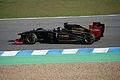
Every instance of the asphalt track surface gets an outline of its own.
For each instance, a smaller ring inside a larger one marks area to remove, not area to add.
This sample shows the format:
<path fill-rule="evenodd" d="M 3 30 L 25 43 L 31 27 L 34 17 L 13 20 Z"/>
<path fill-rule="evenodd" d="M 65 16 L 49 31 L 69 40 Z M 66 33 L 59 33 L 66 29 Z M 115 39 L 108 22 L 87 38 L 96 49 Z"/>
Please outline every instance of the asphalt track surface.
<path fill-rule="evenodd" d="M 0 51 L 21 50 L 34 50 L 51 49 L 64 49 L 81 48 L 97 48 L 114 47 L 120 47 L 120 15 L 116 15 L 118 16 L 102 16 L 84 17 L 78 17 L 60 18 L 47 18 L 29 19 L 12 19 L 0 20 Z M 59 27 L 57 26 L 63 27 L 64 22 L 67 22 L 79 24 L 87 28 L 88 28 L 88 25 L 93 24 L 91 23 L 95 21 L 100 22 L 105 24 L 106 25 L 105 30 L 104 37 L 100 40 L 96 42 L 91 45 L 73 44 L 67 44 L 69 43 L 63 44 L 57 44 L 41 43 L 37 42 L 36 44 L 30 45 L 25 45 L 27 44 L 21 45 L 16 45 L 12 44 L 12 40 L 14 40 L 20 37 L 20 36 L 16 35 L 20 32 L 28 31 L 29 30 L 39 28 L 39 27 L 47 29 L 53 29 L 55 27 Z"/>

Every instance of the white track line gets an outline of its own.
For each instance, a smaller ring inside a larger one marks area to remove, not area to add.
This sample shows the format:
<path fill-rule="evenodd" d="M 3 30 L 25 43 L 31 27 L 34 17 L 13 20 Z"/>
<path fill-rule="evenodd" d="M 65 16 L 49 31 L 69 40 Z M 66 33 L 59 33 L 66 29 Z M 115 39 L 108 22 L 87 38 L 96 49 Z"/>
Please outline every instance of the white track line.
<path fill-rule="evenodd" d="M 93 51 L 93 53 L 107 53 L 109 49 L 110 48 L 94 48 Z"/>
<path fill-rule="evenodd" d="M 55 19 L 68 18 L 73 18 L 86 17 L 103 17 L 116 16 L 120 16 L 120 14 L 116 14 L 118 15 L 97 15 L 93 16 L 95 15 L 91 16 L 71 16 L 59 17 L 42 17 L 30 18 L 9 18 L 11 19 L 8 18 L 4 19 L 0 19 L 1 20 L 26 20 L 39 19 Z"/>
<path fill-rule="evenodd" d="M 14 56 L 20 51 L 6 51 L 0 56 Z"/>
<path fill-rule="evenodd" d="M 49 50 L 34 50 L 32 54 L 33 55 L 46 55 L 48 51 Z"/>
<path fill-rule="evenodd" d="M 76 54 L 78 50 L 79 49 L 67 49 L 63 50 L 62 54 Z"/>

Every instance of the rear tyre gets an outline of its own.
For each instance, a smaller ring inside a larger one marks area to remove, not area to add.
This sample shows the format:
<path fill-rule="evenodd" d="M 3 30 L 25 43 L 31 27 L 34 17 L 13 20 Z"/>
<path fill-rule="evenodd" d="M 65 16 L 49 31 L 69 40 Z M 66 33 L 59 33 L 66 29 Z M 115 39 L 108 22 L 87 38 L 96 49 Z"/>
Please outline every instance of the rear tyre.
<path fill-rule="evenodd" d="M 86 44 L 91 44 L 95 42 L 95 36 L 91 33 L 86 33 L 83 35 L 83 39 L 81 43 Z"/>
<path fill-rule="evenodd" d="M 36 34 L 32 33 L 31 33 L 27 35 L 25 39 L 25 42 L 29 44 L 35 44 L 37 42 L 37 38 Z"/>

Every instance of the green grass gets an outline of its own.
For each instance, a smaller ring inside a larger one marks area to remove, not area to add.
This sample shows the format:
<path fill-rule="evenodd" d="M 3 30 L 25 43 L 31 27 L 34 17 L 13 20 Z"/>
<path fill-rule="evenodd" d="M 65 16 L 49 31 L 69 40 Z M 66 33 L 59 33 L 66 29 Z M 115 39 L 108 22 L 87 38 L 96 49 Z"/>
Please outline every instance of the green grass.
<path fill-rule="evenodd" d="M 0 18 L 11 18 L 28 17 L 45 17 L 62 16 L 78 16 L 85 15 L 83 16 L 88 15 L 96 15 L 113 14 L 120 14 L 120 0 L 0 0 Z"/>
<path fill-rule="evenodd" d="M 120 61 L 120 52 L 116 52 L 114 53 L 85 53 L 81 54 L 83 53 L 79 54 L 59 54 L 43 55 L 32 55 L 16 56 L 0 56 L 0 65 L 5 65 L 20 64 L 32 64 L 47 63 L 71 63 L 86 62 L 109 62 L 116 61 Z"/>

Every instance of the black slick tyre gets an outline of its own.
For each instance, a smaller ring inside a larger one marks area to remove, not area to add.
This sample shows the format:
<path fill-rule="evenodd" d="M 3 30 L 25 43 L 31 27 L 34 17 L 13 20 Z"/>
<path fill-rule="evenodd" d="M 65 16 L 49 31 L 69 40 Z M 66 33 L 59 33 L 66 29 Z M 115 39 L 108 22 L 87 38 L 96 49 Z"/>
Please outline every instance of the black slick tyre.
<path fill-rule="evenodd" d="M 37 42 L 37 38 L 36 34 L 32 33 L 30 33 L 26 36 L 25 41 L 26 43 L 31 44 L 35 44 Z"/>
<path fill-rule="evenodd" d="M 95 36 L 91 33 L 86 33 L 83 35 L 83 39 L 81 43 L 84 44 L 91 44 L 95 42 Z"/>

